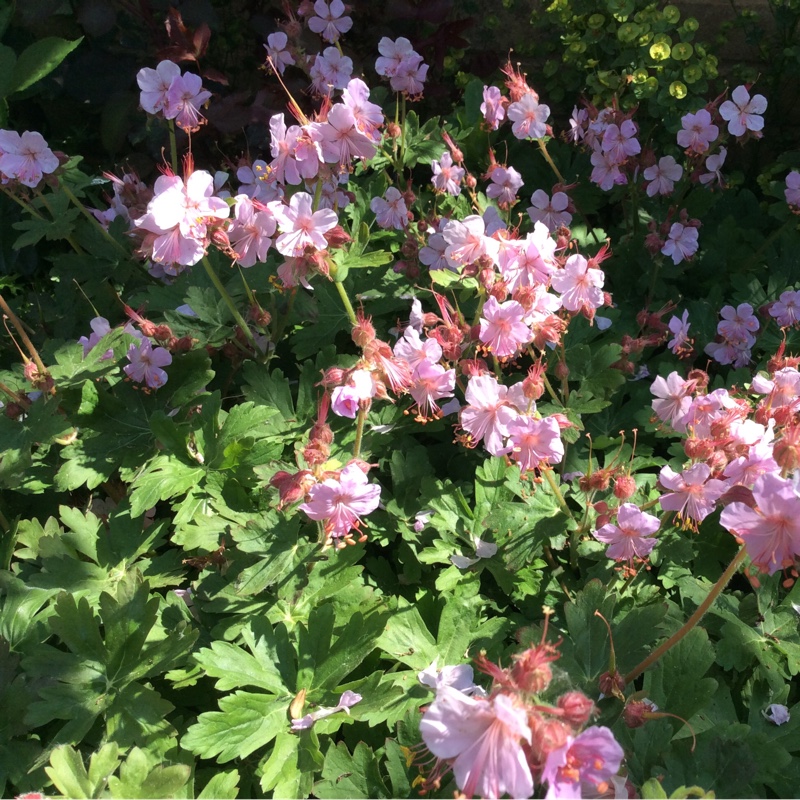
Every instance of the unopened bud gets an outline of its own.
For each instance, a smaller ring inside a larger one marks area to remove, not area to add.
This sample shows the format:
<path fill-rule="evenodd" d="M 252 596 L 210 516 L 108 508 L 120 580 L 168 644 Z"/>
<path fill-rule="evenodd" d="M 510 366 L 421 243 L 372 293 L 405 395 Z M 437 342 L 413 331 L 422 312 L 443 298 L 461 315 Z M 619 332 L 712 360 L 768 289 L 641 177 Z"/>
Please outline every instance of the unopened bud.
<path fill-rule="evenodd" d="M 385 132 L 388 139 L 397 139 L 401 136 L 402 132 L 402 128 L 398 124 L 394 122 L 390 122 L 386 125 Z"/>
<path fill-rule="evenodd" d="M 631 474 L 622 474 L 615 479 L 613 492 L 615 497 L 621 500 L 626 500 L 633 496 L 637 489 L 635 480 Z"/>
<path fill-rule="evenodd" d="M 595 711 L 595 706 L 592 700 L 580 691 L 573 691 L 565 694 L 558 698 L 557 704 L 564 712 L 563 719 L 571 725 L 575 727 L 583 726 L 591 717 Z"/>
<path fill-rule="evenodd" d="M 624 678 L 620 673 L 615 671 L 613 674 L 607 671 L 600 676 L 598 683 L 600 691 L 606 696 L 618 696 L 622 694 L 626 686 Z"/>
<path fill-rule="evenodd" d="M 376 331 L 369 318 L 359 316 L 357 324 L 353 327 L 351 335 L 354 342 L 357 346 L 363 348 L 376 339 Z"/>

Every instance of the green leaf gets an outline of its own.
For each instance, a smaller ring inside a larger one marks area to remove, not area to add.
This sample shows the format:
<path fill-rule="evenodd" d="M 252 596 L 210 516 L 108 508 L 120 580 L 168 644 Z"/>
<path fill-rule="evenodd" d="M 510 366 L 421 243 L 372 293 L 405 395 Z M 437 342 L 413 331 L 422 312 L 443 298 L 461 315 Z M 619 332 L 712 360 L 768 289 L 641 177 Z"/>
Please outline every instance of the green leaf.
<path fill-rule="evenodd" d="M 206 470 L 200 466 L 191 466 L 173 456 L 162 454 L 154 458 L 143 473 L 132 483 L 130 498 L 132 516 L 138 517 L 161 500 L 166 500 L 182 494 L 194 486 L 204 477 Z"/>
<path fill-rule="evenodd" d="M 181 746 L 204 758 L 215 758 L 220 763 L 247 756 L 270 743 L 279 733 L 290 728 L 287 713 L 291 698 L 279 699 L 273 696 L 240 691 L 222 698 L 219 703 L 220 710 L 200 714 L 196 723 L 191 725 L 181 741 Z"/>
<path fill-rule="evenodd" d="M 283 683 L 282 677 L 274 662 L 266 661 L 248 653 L 239 646 L 221 641 L 214 641 L 209 648 L 203 648 L 194 657 L 210 678 L 217 678 L 216 689 L 224 691 L 243 686 L 251 686 L 264 689 L 277 695 L 285 694 L 288 690 Z"/>
<path fill-rule="evenodd" d="M 238 795 L 238 791 L 239 774 L 237 770 L 232 770 L 228 771 L 218 771 L 209 781 L 197 796 L 197 800 L 235 800 Z"/>
<path fill-rule="evenodd" d="M 391 796 L 380 774 L 376 757 L 367 745 L 361 742 L 355 747 L 352 757 L 343 741 L 335 745 L 331 744 L 326 754 L 322 772 L 322 780 L 314 784 L 314 794 L 319 797 L 334 798 L 386 798 Z"/>
<path fill-rule="evenodd" d="M 94 786 L 90 780 L 80 755 L 70 746 L 61 746 L 54 750 L 50 759 L 50 767 L 44 768 L 48 775 L 59 790 L 65 797 L 79 799 L 94 797 Z"/>
<path fill-rule="evenodd" d="M 46 37 L 28 46 L 19 56 L 13 70 L 8 94 L 23 91 L 53 71 L 83 41 L 83 37 L 72 41 L 67 40 L 56 37 Z"/>
<path fill-rule="evenodd" d="M 160 764 L 153 765 L 150 756 L 142 749 L 134 747 L 129 754 L 125 762 L 120 766 L 120 777 L 110 776 L 108 783 L 112 798 L 173 798 L 188 782 L 192 771 L 190 766 L 183 764 L 164 765 Z"/>
<path fill-rule="evenodd" d="M 14 66 L 16 62 L 16 55 L 13 49 L 5 45 L 0 44 L 0 98 L 5 98 L 10 92 L 10 88 L 12 84 L 12 77 Z M 2 27 L 2 21 L 9 13 L 11 9 L 0 9 L 0 27 Z"/>
<path fill-rule="evenodd" d="M 431 665 L 438 654 L 434 637 L 429 631 L 415 605 L 410 605 L 400 597 L 400 604 L 392 614 L 383 631 L 376 642 L 376 646 L 394 659 L 403 663 L 415 670 L 420 671 Z"/>

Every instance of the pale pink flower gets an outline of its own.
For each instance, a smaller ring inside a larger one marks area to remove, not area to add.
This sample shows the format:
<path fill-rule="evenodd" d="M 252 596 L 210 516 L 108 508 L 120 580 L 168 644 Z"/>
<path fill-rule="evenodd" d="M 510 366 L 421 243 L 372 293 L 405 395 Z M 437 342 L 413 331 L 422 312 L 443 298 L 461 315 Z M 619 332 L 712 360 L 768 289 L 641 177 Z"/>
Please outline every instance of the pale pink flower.
<path fill-rule="evenodd" d="M 564 308 L 572 312 L 579 312 L 585 309 L 595 309 L 601 307 L 605 301 L 602 289 L 604 282 L 604 273 L 599 269 L 589 267 L 587 260 L 581 254 L 574 254 L 567 260 L 564 269 L 554 272 L 551 278 L 551 284 L 554 290 L 561 294 L 561 301 Z"/>
<path fill-rule="evenodd" d="M 378 74 L 387 77 L 393 76 L 403 59 L 414 54 L 413 46 L 409 40 L 404 37 L 398 37 L 394 42 L 387 37 L 382 37 L 379 42 L 378 47 L 381 56 L 376 60 L 375 69 Z"/>
<path fill-rule="evenodd" d="M 472 377 L 469 381 L 465 394 L 467 405 L 460 411 L 460 423 L 462 428 L 470 434 L 470 445 L 474 446 L 483 441 L 485 449 L 492 455 L 501 455 L 507 452 L 503 440 L 508 434 L 508 424 L 519 416 L 518 412 L 507 403 L 507 387 L 500 385 L 493 375 L 487 374 Z"/>
<path fill-rule="evenodd" d="M 584 139 L 586 127 L 587 127 L 589 114 L 586 108 L 579 109 L 575 106 L 569 121 L 570 123 L 570 130 L 568 134 L 569 140 L 576 144 Z"/>
<path fill-rule="evenodd" d="M 696 524 L 700 522 L 714 510 L 716 502 L 727 489 L 727 483 L 716 479 L 709 479 L 711 471 L 706 463 L 697 463 L 678 474 L 667 465 L 660 470 L 659 481 L 664 488 L 672 491 L 660 497 L 661 507 L 665 510 L 676 512 L 679 519 Z"/>
<path fill-rule="evenodd" d="M 787 290 L 781 293 L 779 299 L 772 304 L 769 310 L 769 314 L 776 320 L 780 327 L 789 327 L 800 323 L 800 291 Z M 796 173 L 800 178 L 800 173 Z"/>
<path fill-rule="evenodd" d="M 742 136 L 749 130 L 758 134 L 763 129 L 764 123 L 763 114 L 767 107 L 767 100 L 763 95 L 757 94 L 751 98 L 750 93 L 744 85 L 739 85 L 733 92 L 730 100 L 723 102 L 719 108 L 720 116 L 728 122 L 728 132 L 733 136 Z"/>
<path fill-rule="evenodd" d="M 525 139 L 529 138 L 540 139 L 546 135 L 547 130 L 546 121 L 550 114 L 550 108 L 546 105 L 539 103 L 536 94 L 528 92 L 518 101 L 509 105 L 507 112 L 508 119 L 513 122 L 512 133 L 517 139 Z"/>
<path fill-rule="evenodd" d="M 291 728 L 293 732 L 310 729 L 316 721 L 320 720 L 339 712 L 343 712 L 349 715 L 349 709 L 358 703 L 363 699 L 361 695 L 350 690 L 346 690 L 340 697 L 337 706 L 333 707 L 320 707 L 306 715 L 300 719 L 292 719 Z"/>
<path fill-rule="evenodd" d="M 595 531 L 593 535 L 600 541 L 610 545 L 606 552 L 607 557 L 614 560 L 629 561 L 636 557 L 642 559 L 648 555 L 658 542 L 653 536 L 660 526 L 660 522 L 658 518 L 640 510 L 635 504 L 625 503 L 619 507 L 617 515 L 617 524 L 608 523 Z"/>
<path fill-rule="evenodd" d="M 651 392 L 657 399 L 652 402 L 652 408 L 660 420 L 669 424 L 678 431 L 679 429 L 675 427 L 688 411 L 692 403 L 691 394 L 695 387 L 693 382 L 682 379 L 678 373 L 672 371 L 665 380 L 661 375 L 656 377 L 651 386 Z"/>
<path fill-rule="evenodd" d="M 428 65 L 423 63 L 422 56 L 414 52 L 401 60 L 390 79 L 390 87 L 397 92 L 404 92 L 412 96 L 420 96 L 423 90 L 423 85 L 427 77 Z"/>
<path fill-rule="evenodd" d="M 549 284 L 550 277 L 558 268 L 554 256 L 556 244 L 543 224 L 537 221 L 533 231 L 521 240 L 502 240 L 498 261 L 499 268 L 503 279 L 512 293 L 523 287 L 534 287 Z"/>
<path fill-rule="evenodd" d="M 718 419 L 731 416 L 728 412 L 735 411 L 738 407 L 736 401 L 732 398 L 726 389 L 721 388 L 704 395 L 698 395 L 693 398 L 683 417 L 673 425 L 675 430 L 682 432 L 688 429 L 692 431 L 697 438 L 711 437 L 711 427 L 714 421 Z"/>
<path fill-rule="evenodd" d="M 615 739 L 610 729 L 600 726 L 591 726 L 576 737 L 569 736 L 566 743 L 548 754 L 542 774 L 542 779 L 548 782 L 548 790 L 545 800 L 563 800 L 604 794 L 620 768 L 625 753 Z"/>
<path fill-rule="evenodd" d="M 427 748 L 439 759 L 450 761 L 458 789 L 468 797 L 498 798 L 506 794 L 516 798 L 526 798 L 532 796 L 534 783 L 520 740 L 531 742 L 531 731 L 528 725 L 526 709 L 517 706 L 512 698 L 500 693 L 490 698 L 472 698 L 452 687 L 444 685 L 438 691 L 434 701 L 425 712 L 420 723 L 420 732 Z"/>
<path fill-rule="evenodd" d="M 50 174 L 58 168 L 59 162 L 43 137 L 40 133 L 27 131 L 20 135 L 13 131 L 0 131 L 3 135 L 0 141 L 0 172 L 9 180 L 16 180 L 23 185 L 33 188 L 42 180 L 44 174 Z"/>
<path fill-rule="evenodd" d="M 303 511 L 313 520 L 324 522 L 325 531 L 331 538 L 340 538 L 346 536 L 354 529 L 358 530 L 363 518 L 379 506 L 381 490 L 380 486 L 368 483 L 367 477 L 356 463 L 350 463 L 342 469 L 338 479 L 329 478 L 312 486 L 308 494 L 308 500 L 299 507 Z"/>
<path fill-rule="evenodd" d="M 675 182 L 681 179 L 683 172 L 683 168 L 676 163 L 675 159 L 671 156 L 665 156 L 660 158 L 658 164 L 649 167 L 644 170 L 643 177 L 650 182 L 645 189 L 648 196 L 653 197 L 657 194 L 662 195 L 667 195 L 673 192 Z"/>
<path fill-rule="evenodd" d="M 496 199 L 499 205 L 511 205 L 516 202 L 516 193 L 523 184 L 523 180 L 519 172 L 512 167 L 497 167 L 490 173 L 491 183 L 487 188 L 486 193 L 489 198 Z"/>
<path fill-rule="evenodd" d="M 283 113 L 271 116 L 269 124 L 270 132 L 270 151 L 274 159 L 269 166 L 269 181 L 284 184 L 298 185 L 303 181 L 295 155 L 298 139 L 302 129 L 294 125 L 287 129 Z"/>
<path fill-rule="evenodd" d="M 672 316 L 668 324 L 669 330 L 673 337 L 668 343 L 668 348 L 676 355 L 691 347 L 691 342 L 688 336 L 688 332 L 691 325 L 688 320 L 689 310 L 684 310 L 682 317 Z"/>
<path fill-rule="evenodd" d="M 698 241 L 698 231 L 696 227 L 688 226 L 677 222 L 672 224 L 668 237 L 661 249 L 661 253 L 672 258 L 674 264 L 676 265 L 691 258 L 697 251 L 699 246 Z"/>
<path fill-rule="evenodd" d="M 383 196 L 371 199 L 370 208 L 376 215 L 376 222 L 383 229 L 393 228 L 399 230 L 405 229 L 408 224 L 408 214 L 403 195 L 395 186 L 389 186 Z"/>
<path fill-rule="evenodd" d="M 448 686 L 469 696 L 477 691 L 479 695 L 483 690 L 474 684 L 474 675 L 472 667 L 467 664 L 448 666 L 437 668 L 438 656 L 430 666 L 418 673 L 418 679 L 420 683 L 438 692 L 442 687 Z"/>
<path fill-rule="evenodd" d="M 700 183 L 710 187 L 717 183 L 722 187 L 725 183 L 721 173 L 721 169 L 726 159 L 727 151 L 726 147 L 720 147 L 719 152 L 710 156 L 706 159 L 705 166 L 708 171 L 699 176 Z"/>
<path fill-rule="evenodd" d="M 163 110 L 168 103 L 168 93 L 173 80 L 181 75 L 180 67 L 172 61 L 162 60 L 155 69 L 143 68 L 137 73 L 137 82 L 141 91 L 140 98 L 140 104 L 144 111 L 151 114 L 156 114 Z"/>
<path fill-rule="evenodd" d="M 787 176 L 785 181 L 786 187 L 784 191 L 786 201 L 789 206 L 796 210 L 800 210 L 800 172 L 796 171 L 792 171 Z"/>
<path fill-rule="evenodd" d="M 419 250 L 418 257 L 421 263 L 429 267 L 432 271 L 440 269 L 449 269 L 453 271 L 457 271 L 457 267 L 450 263 L 445 255 L 448 245 L 441 233 L 434 233 L 429 238 L 427 244 Z"/>
<path fill-rule="evenodd" d="M 751 487 L 760 476 L 769 473 L 777 473 L 781 470 L 773 458 L 774 420 L 769 420 L 769 426 L 760 439 L 751 446 L 746 456 L 739 457 L 729 462 L 723 473 L 730 487 L 737 484 Z"/>
<path fill-rule="evenodd" d="M 317 54 L 310 70 L 310 76 L 312 80 L 312 86 L 319 95 L 330 95 L 334 89 L 345 89 L 351 79 L 353 70 L 353 64 L 351 59 L 345 56 L 335 47 L 328 47 L 322 53 Z"/>
<path fill-rule="evenodd" d="M 433 173 L 432 184 L 437 191 L 444 192 L 456 196 L 460 195 L 461 189 L 460 183 L 466 171 L 453 163 L 451 155 L 448 151 L 445 151 L 438 161 L 432 161 L 431 165 Z"/>
<path fill-rule="evenodd" d="M 353 23 L 351 18 L 343 15 L 345 11 L 345 6 L 342 0 L 330 0 L 330 4 L 324 0 L 317 0 L 314 4 L 315 15 L 309 18 L 308 23 L 309 28 L 314 32 L 321 35 L 324 40 L 330 43 L 335 43 L 341 35 L 348 32 L 351 28 Z"/>
<path fill-rule="evenodd" d="M 569 198 L 566 193 L 559 191 L 553 193 L 552 198 L 543 190 L 539 189 L 533 193 L 531 200 L 532 206 L 526 210 L 532 222 L 542 222 L 551 232 L 562 226 L 569 227 L 572 220 L 572 214 L 568 212 Z"/>
<path fill-rule="evenodd" d="M 395 345 L 394 350 L 395 356 L 406 361 L 411 370 L 415 370 L 424 361 L 435 363 L 441 359 L 443 351 L 441 346 L 435 339 L 427 338 L 423 341 L 418 330 L 414 326 L 409 326 Z"/>
<path fill-rule="evenodd" d="M 346 385 L 335 387 L 331 393 L 331 409 L 336 415 L 353 419 L 355 418 L 361 405 L 374 397 L 377 391 L 375 382 L 370 371 L 365 369 L 357 369 L 351 373 Z"/>
<path fill-rule="evenodd" d="M 461 220 L 448 220 L 442 231 L 442 235 L 448 246 L 445 252 L 446 257 L 451 266 L 455 268 L 465 264 L 471 264 L 486 255 L 495 260 L 498 253 L 498 243 L 494 240 L 485 235 L 485 223 L 482 217 L 477 215 L 470 215 Z"/>
<path fill-rule="evenodd" d="M 777 726 L 784 724 L 790 720 L 791 716 L 787 706 L 775 703 L 768 706 L 766 710 L 762 711 L 763 716 Z"/>
<path fill-rule="evenodd" d="M 564 446 L 560 436 L 560 428 L 557 420 L 553 417 L 538 419 L 527 416 L 522 416 L 508 424 L 510 449 L 511 458 L 517 463 L 523 473 L 538 468 L 541 463 L 554 464 L 560 462 L 564 455 Z"/>
<path fill-rule="evenodd" d="M 455 369 L 446 369 L 440 365 L 426 360 L 419 363 L 414 371 L 412 378 L 413 382 L 409 390 L 418 407 L 419 415 L 426 420 L 439 416 L 440 409 L 436 401 L 453 396 L 455 385 Z"/>
<path fill-rule="evenodd" d="M 479 109 L 483 115 L 487 127 L 491 130 L 497 130 L 500 124 L 505 117 L 506 112 L 504 99 L 499 88 L 494 86 L 484 86 L 483 93 L 483 101 Z"/>
<path fill-rule="evenodd" d="M 266 162 L 257 158 L 251 165 L 245 164 L 239 167 L 236 172 L 237 179 L 240 183 L 238 192 L 262 203 L 266 203 L 281 199 L 283 195 L 283 187 L 268 181 L 271 169 Z"/>
<path fill-rule="evenodd" d="M 329 209 L 312 210 L 313 198 L 307 192 L 298 192 L 292 196 L 289 206 L 276 207 L 274 212 L 281 232 L 275 242 L 276 249 L 285 256 L 301 256 L 307 246 L 322 251 L 327 245 L 324 234 L 337 225 L 338 218 L 335 212 Z"/>
<path fill-rule="evenodd" d="M 735 309 L 729 305 L 724 306 L 719 313 L 723 319 L 718 323 L 717 332 L 729 340 L 743 340 L 759 329 L 760 325 L 753 312 L 753 307 L 748 303 L 741 303 Z"/>
<path fill-rule="evenodd" d="M 689 113 L 682 117 L 682 130 L 677 133 L 677 142 L 679 146 L 696 154 L 701 154 L 707 151 L 711 143 L 719 137 L 719 128 L 713 124 L 710 112 L 706 108 L 701 108 L 694 114 Z"/>
<path fill-rule="evenodd" d="M 280 31 L 270 34 L 267 38 L 267 42 L 264 46 L 271 60 L 273 66 L 279 74 L 283 74 L 287 65 L 295 65 L 295 60 L 291 53 L 287 48 L 288 38 L 286 33 Z"/>
<path fill-rule="evenodd" d="M 590 178 L 591 182 L 595 183 L 604 191 L 610 191 L 614 185 L 627 183 L 627 177 L 619 170 L 619 163 L 613 160 L 610 153 L 606 153 L 596 148 L 592 153 L 590 159 L 593 168 Z"/>
<path fill-rule="evenodd" d="M 796 556 L 800 554 L 800 497 L 795 493 L 793 482 L 774 474 L 765 474 L 757 479 L 752 490 L 756 508 L 752 508 L 741 502 L 733 502 L 723 510 L 720 520 L 720 524 L 743 540 L 751 561 L 758 567 L 771 575 L 786 566 L 793 564 Z"/>
<path fill-rule="evenodd" d="M 210 92 L 203 89 L 201 76 L 191 73 L 186 73 L 173 79 L 167 93 L 167 101 L 163 109 L 165 118 L 175 120 L 175 124 L 186 132 L 195 132 L 206 121 L 198 109 L 212 96 Z"/>
<path fill-rule="evenodd" d="M 516 300 L 509 300 L 503 303 L 499 303 L 494 296 L 490 296 L 484 305 L 481 313 L 479 338 L 483 345 L 499 358 L 507 358 L 516 354 L 522 346 L 530 342 L 533 338 L 529 327 L 524 323 L 525 309 Z"/>
<path fill-rule="evenodd" d="M 319 136 L 319 141 L 324 161 L 328 163 L 337 163 L 347 166 L 355 158 L 370 158 L 375 154 L 376 148 L 375 144 L 357 128 L 354 114 L 348 106 L 341 104 L 335 104 L 330 108 L 326 123 L 314 123 L 314 129 Z"/>
<path fill-rule="evenodd" d="M 618 165 L 622 163 L 628 158 L 641 152 L 641 146 L 636 137 L 637 129 L 632 120 L 626 119 L 619 125 L 611 124 L 606 127 L 602 139 L 602 151 L 609 156 L 610 162 Z"/>
<path fill-rule="evenodd" d="M 172 357 L 167 349 L 160 347 L 153 348 L 149 339 L 144 338 L 137 344 L 132 344 L 128 350 L 127 357 L 131 363 L 124 367 L 124 371 L 131 380 L 139 383 L 144 382 L 148 387 L 156 389 L 164 385 L 167 381 L 167 374 L 162 368 L 172 363 Z"/>
<path fill-rule="evenodd" d="M 384 116 L 380 106 L 369 101 L 370 91 L 367 85 L 361 79 L 355 78 L 349 81 L 342 94 L 342 102 L 352 113 L 358 130 L 374 142 L 380 141 L 381 136 L 380 129 L 384 120 Z"/>
<path fill-rule="evenodd" d="M 228 235 L 231 245 L 237 256 L 236 263 L 245 268 L 252 267 L 256 262 L 265 263 L 267 252 L 272 243 L 272 237 L 276 230 L 276 222 L 272 212 L 268 207 L 254 201 L 245 195 L 237 195 L 234 199 L 234 219 L 228 231 Z"/>

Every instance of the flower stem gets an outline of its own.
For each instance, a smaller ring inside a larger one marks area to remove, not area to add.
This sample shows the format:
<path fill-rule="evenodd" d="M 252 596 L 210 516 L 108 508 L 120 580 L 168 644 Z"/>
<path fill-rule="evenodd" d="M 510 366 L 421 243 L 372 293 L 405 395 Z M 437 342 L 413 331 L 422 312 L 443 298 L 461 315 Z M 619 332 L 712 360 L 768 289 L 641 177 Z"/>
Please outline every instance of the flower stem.
<path fill-rule="evenodd" d="M 202 262 L 208 276 L 233 315 L 234 319 L 252 345 L 257 355 L 259 350 L 252 332 L 237 308 L 232 298 L 225 288 L 210 262 L 207 256 L 203 256 Z"/>
<path fill-rule="evenodd" d="M 169 121 L 169 136 L 170 142 L 171 164 L 173 173 L 177 175 L 178 170 L 177 146 L 174 120 L 170 119 Z"/>
<path fill-rule="evenodd" d="M 679 630 L 652 652 L 638 665 L 624 677 L 627 685 L 634 680 L 681 640 L 685 637 L 688 632 L 696 626 L 729 582 L 743 561 L 746 555 L 746 550 L 743 546 L 714 585 L 705 599 L 683 626 Z"/>
<path fill-rule="evenodd" d="M 544 476 L 553 492 L 560 507 L 565 514 L 575 521 L 574 515 L 567 504 L 563 495 L 556 481 L 553 476 L 553 469 L 545 467 L 541 469 L 542 476 Z"/>
<path fill-rule="evenodd" d="M 342 282 L 337 281 L 333 281 L 339 294 L 348 317 L 352 325 L 357 326 L 358 322 L 355 312 Z"/>
<path fill-rule="evenodd" d="M 356 428 L 356 437 L 353 449 L 353 458 L 359 458 L 360 456 L 364 427 L 367 414 L 367 409 L 363 406 L 358 409 Z"/>
<path fill-rule="evenodd" d="M 39 372 L 40 376 L 45 376 L 48 372 L 40 357 L 37 350 L 31 341 L 18 317 L 8 305 L 4 298 L 0 294 L 0 307 L 4 313 L 15 327 L 19 335 L 36 365 Z"/>

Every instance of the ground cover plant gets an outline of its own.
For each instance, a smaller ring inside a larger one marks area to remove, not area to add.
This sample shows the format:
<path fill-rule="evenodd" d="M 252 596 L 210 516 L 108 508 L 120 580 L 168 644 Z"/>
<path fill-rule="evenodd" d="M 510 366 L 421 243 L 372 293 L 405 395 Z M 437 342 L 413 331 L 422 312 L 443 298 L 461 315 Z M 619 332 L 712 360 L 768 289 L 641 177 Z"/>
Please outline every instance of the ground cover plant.
<path fill-rule="evenodd" d="M 723 81 L 714 54 L 679 8 L 632 0 L 548 3 L 530 22 L 547 44 L 531 65 L 505 58 L 485 75 L 465 70 L 469 23 L 451 4 L 409 7 L 394 29 L 375 37 L 369 12 L 334 0 L 303 0 L 260 20 L 262 33 L 183 19 L 187 8 L 87 3 L 63 20 L 64 37 L 39 35 L 32 10 L 0 9 L 0 301 L 4 322 L 0 431 L 0 786 L 7 797 L 789 797 L 800 784 L 800 631 L 800 151 L 768 145 L 776 101 L 766 89 L 791 78 L 792 53 L 785 53 L 762 82 Z M 87 47 L 98 65 L 110 54 L 130 68 L 102 106 L 58 121 Z"/>

